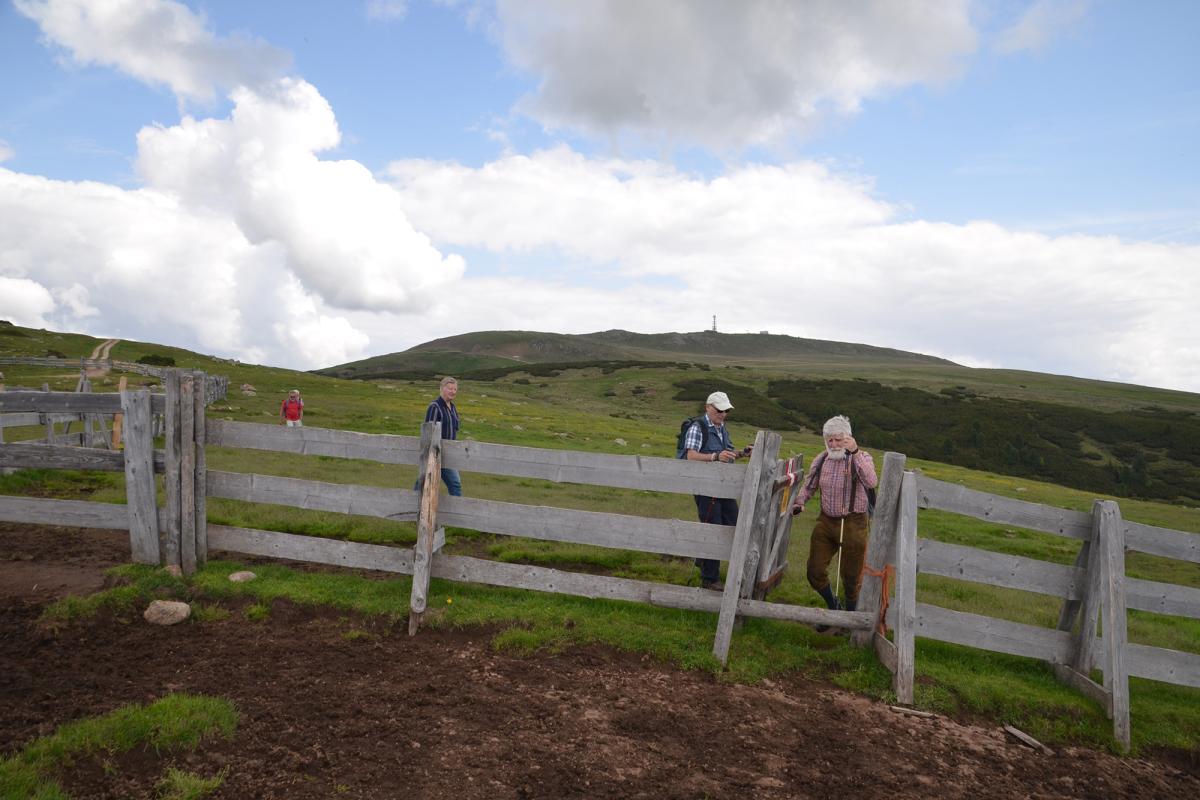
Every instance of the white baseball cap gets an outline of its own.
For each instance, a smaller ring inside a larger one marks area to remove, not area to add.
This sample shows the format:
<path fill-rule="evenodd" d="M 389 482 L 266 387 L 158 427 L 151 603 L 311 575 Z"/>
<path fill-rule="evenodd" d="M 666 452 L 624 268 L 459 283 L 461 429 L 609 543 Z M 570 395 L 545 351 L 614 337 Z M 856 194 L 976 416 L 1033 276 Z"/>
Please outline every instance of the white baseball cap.
<path fill-rule="evenodd" d="M 733 408 L 726 393 L 718 391 L 711 393 L 707 399 L 706 404 L 714 406 L 718 411 L 726 411 Z"/>

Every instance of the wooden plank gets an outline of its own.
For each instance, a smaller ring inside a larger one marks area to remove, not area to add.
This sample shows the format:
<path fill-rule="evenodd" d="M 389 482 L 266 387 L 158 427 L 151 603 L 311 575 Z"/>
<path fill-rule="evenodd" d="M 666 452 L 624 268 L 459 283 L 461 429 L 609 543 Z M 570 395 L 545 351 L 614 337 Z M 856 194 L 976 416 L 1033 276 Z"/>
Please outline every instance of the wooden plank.
<path fill-rule="evenodd" d="M 236 422 L 214 419 L 208 421 L 206 435 L 208 445 L 215 446 L 266 450 L 304 455 L 318 455 L 369 460 L 389 464 L 416 465 L 419 453 L 419 441 L 417 437 L 362 433 L 313 427 L 288 428 L 277 425 Z"/>
<path fill-rule="evenodd" d="M 723 594 L 697 588 L 580 573 L 565 572 L 549 568 L 498 562 L 462 556 L 439 555 L 432 565 L 432 577 L 462 582 L 471 582 L 520 589 L 601 599 L 631 601 L 663 607 L 718 613 L 723 600 Z M 825 609 L 770 603 L 743 598 L 739 599 L 737 613 L 741 616 L 791 620 L 808 624 L 840 624 L 846 627 L 860 628 L 871 624 L 870 615 L 862 612 L 832 612 Z"/>
<path fill-rule="evenodd" d="M 126 491 L 127 524 L 130 535 L 131 558 L 137 563 L 158 565 L 160 561 L 159 525 L 153 464 L 153 442 L 150 433 L 151 420 L 150 393 L 144 390 L 121 393 L 124 411 L 124 434 L 125 446 L 123 451 Z"/>
<path fill-rule="evenodd" d="M 1123 521 L 1126 549 L 1200 564 L 1200 534 L 1190 533 L 1131 522 Z"/>
<path fill-rule="evenodd" d="M 27 443 L 0 444 L 0 467 L 25 468 L 90 470 L 114 472 L 124 471 L 124 457 L 120 452 L 98 449 Z"/>
<path fill-rule="evenodd" d="M 871 521 L 869 537 L 863 564 L 877 571 L 883 571 L 886 566 L 894 563 L 894 549 L 899 513 L 899 499 L 906 458 L 903 454 L 889 452 L 884 454 L 883 467 L 878 488 L 876 509 Z M 882 579 L 864 570 L 858 598 L 858 607 L 876 612 L 881 608 Z M 864 633 L 853 633 L 850 640 L 856 645 L 862 647 L 871 645 L 873 637 Z"/>
<path fill-rule="evenodd" d="M 1200 619 L 1200 589 L 1173 584 L 1136 579 L 1126 577 L 1126 608 L 1152 612 Z"/>
<path fill-rule="evenodd" d="M 84 394 L 72 392 L 16 392 L 10 391 L 0 394 L 0 412 L 38 412 L 54 414 L 59 413 L 75 415 L 80 414 L 114 414 L 121 410 L 119 393 L 98 393 Z M 152 409 L 157 413 L 161 413 L 166 401 L 162 396 L 152 396 Z"/>
<path fill-rule="evenodd" d="M 422 467 L 422 475 L 417 525 L 417 539 L 413 551 L 413 578 L 410 595 L 409 636 L 415 635 L 426 607 L 433 552 L 433 540 L 437 525 L 437 516 L 440 480 L 442 464 L 441 422 L 424 422 L 421 427 L 421 454 L 419 462 Z"/>
<path fill-rule="evenodd" d="M 164 566 L 180 565 L 181 553 L 181 501 L 180 492 L 181 458 L 179 408 L 180 378 L 178 369 L 168 369 L 162 379 L 166 390 L 165 423 L 164 430 L 166 464 L 165 485 L 167 526 L 160 539 L 160 552 Z"/>
<path fill-rule="evenodd" d="M 1034 750 L 1039 751 L 1047 755 L 1054 755 L 1053 751 L 1036 739 L 1022 731 L 1010 725 L 1004 725 L 1003 730 L 1018 741 Z"/>
<path fill-rule="evenodd" d="M 970 547 L 920 539 L 917 544 L 919 571 L 930 574 L 1077 600 L 1082 598 L 1086 581 L 1086 572 L 1082 569 L 1042 561 L 1019 556 L 1002 554 Z"/>
<path fill-rule="evenodd" d="M 1069 664 L 1080 674 L 1090 674 L 1094 661 L 1096 635 L 1099 622 L 1103 578 L 1102 547 L 1099 539 L 1100 519 L 1100 500 L 1093 503 L 1093 530 L 1089 543 L 1086 572 L 1087 578 L 1084 597 L 1080 609 L 1080 626 L 1073 639 L 1073 652 Z"/>
<path fill-rule="evenodd" d="M 1086 676 L 1063 664 L 1051 664 L 1053 671 L 1059 681 L 1075 689 L 1099 704 L 1105 711 L 1107 717 L 1112 719 L 1112 705 L 1111 694 L 1100 685 L 1096 683 Z"/>
<path fill-rule="evenodd" d="M 122 530 L 127 529 L 129 521 L 127 509 L 124 505 L 86 501 L 58 500 L 12 496 L 0 496 L 0 521 L 54 526 L 96 528 Z"/>
<path fill-rule="evenodd" d="M 7 427 L 26 427 L 39 425 L 42 421 L 41 416 L 36 412 L 25 412 L 21 413 L 0 414 L 0 429 Z"/>
<path fill-rule="evenodd" d="M 722 664 L 726 664 L 740 598 L 749 594 L 749 586 L 745 585 L 747 580 L 753 581 L 755 565 L 748 565 L 747 561 L 760 503 L 765 503 L 771 488 L 771 469 L 776 461 L 782 438 L 774 432 L 759 431 L 756 437 L 750 462 L 746 471 L 739 504 L 739 517 L 735 528 L 718 622 L 712 652 Z"/>
<path fill-rule="evenodd" d="M 207 534 L 206 501 L 207 492 L 206 437 L 207 424 L 206 415 L 208 376 L 203 373 L 198 373 L 200 384 L 204 388 L 203 393 L 194 395 L 194 419 L 193 426 L 195 446 L 195 468 L 193 486 L 195 509 L 195 533 L 197 569 L 203 569 L 207 562 Z"/>
<path fill-rule="evenodd" d="M 902 481 L 899 502 L 899 515 L 896 539 L 896 601 L 895 628 L 896 665 L 893 678 L 894 689 L 899 702 L 909 704 L 913 701 L 915 657 L 917 551 L 917 485 L 915 473 L 905 471 Z"/>
<path fill-rule="evenodd" d="M 123 413 L 115 413 L 113 419 L 113 425 L 111 435 L 111 448 L 118 451 L 122 446 L 122 437 L 123 417 Z M 119 380 L 118 385 L 118 395 L 122 394 L 127 391 L 127 376 L 122 375 Z"/>
<path fill-rule="evenodd" d="M 1130 703 L 1126 660 L 1127 620 L 1125 586 L 1124 533 L 1119 506 L 1113 501 L 1100 501 L 1100 543 L 1104 556 L 1102 600 L 1105 653 L 1105 686 L 1111 694 L 1114 737 L 1125 751 L 1130 750 Z"/>
<path fill-rule="evenodd" d="M 180 431 L 180 563 L 184 576 L 192 576 L 197 567 L 196 551 L 195 482 L 194 402 L 196 385 L 193 375 L 181 374 L 180 379 L 179 404 L 178 415 Z"/>
<path fill-rule="evenodd" d="M 922 603 L 916 603 L 916 636 L 1013 655 L 1031 657 L 1054 663 L 1067 663 L 1072 649 L 1070 634 L 1066 632 L 1002 620 L 985 616 L 955 611 Z M 890 610 L 889 616 L 895 613 Z"/>
<path fill-rule="evenodd" d="M 1066 599 L 1061 607 L 1059 619 L 1056 627 L 1060 630 L 1070 631 L 1074 624 L 1074 620 L 1082 604 L 1081 599 Z M 1086 577 L 1091 545 L 1090 538 L 1082 543 L 1074 561 L 1073 568 L 1082 570 Z M 1086 591 L 1086 578 L 1083 589 Z"/>
<path fill-rule="evenodd" d="M 886 668 L 894 675 L 897 669 L 897 653 L 895 645 L 884 636 L 877 631 L 873 631 L 872 639 L 874 651 L 881 664 Z"/>
<path fill-rule="evenodd" d="M 1178 685 L 1200 688 L 1200 654 L 1173 650 L 1130 643 L 1125 647 L 1128 675 Z"/>
<path fill-rule="evenodd" d="M 1091 519 L 1090 514 L 993 495 L 946 482 L 936 480 L 922 475 L 918 477 L 919 504 L 921 508 L 939 509 L 980 519 L 1077 539 L 1086 539 L 1090 537 Z"/>
<path fill-rule="evenodd" d="M 616 455 L 522 447 L 464 440 L 444 442 L 444 463 L 449 468 L 475 472 L 542 479 L 548 481 L 733 498 L 740 497 L 746 466 L 737 464 L 720 464 L 635 455 Z"/>
<path fill-rule="evenodd" d="M 208 541 L 210 549 L 228 552 L 331 565 L 340 567 L 368 569 L 408 575 L 412 575 L 412 551 L 408 549 L 276 532 L 212 524 L 208 525 Z"/>
<path fill-rule="evenodd" d="M 336 484 L 281 477 L 207 470 L 207 496 L 366 516 L 378 517 L 402 521 L 416 521 L 418 507 L 418 494 L 411 490 Z"/>
<path fill-rule="evenodd" d="M 568 542 L 635 551 L 724 560 L 730 557 L 734 527 L 673 519 L 655 519 L 634 516 L 517 504 L 463 497 L 444 496 L 439 499 L 439 524 L 481 531 L 543 540 Z"/>

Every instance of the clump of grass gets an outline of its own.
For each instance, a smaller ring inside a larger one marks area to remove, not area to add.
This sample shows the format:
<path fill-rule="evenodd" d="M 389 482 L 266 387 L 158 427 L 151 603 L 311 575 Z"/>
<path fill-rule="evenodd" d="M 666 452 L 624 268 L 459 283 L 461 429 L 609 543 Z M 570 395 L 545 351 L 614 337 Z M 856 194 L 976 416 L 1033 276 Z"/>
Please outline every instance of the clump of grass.
<path fill-rule="evenodd" d="M 255 622 L 261 622 L 269 618 L 271 608 L 267 603 L 255 603 L 247 607 L 243 612 L 246 619 Z"/>
<path fill-rule="evenodd" d="M 107 575 L 127 582 L 117 586 L 85 597 L 69 596 L 47 606 L 40 617 L 43 625 L 53 628 L 93 617 L 102 610 L 118 612 L 127 610 L 155 599 L 183 596 L 187 590 L 187 582 L 161 569 L 144 565 L 123 565 L 109 569 Z"/>
<path fill-rule="evenodd" d="M 53 734 L 38 739 L 26 746 L 20 753 L 0 761 L 0 798 L 19 798 L 66 799 L 66 795 L 53 779 L 54 774 L 71 763 L 71 759 L 98 753 L 118 754 L 143 745 L 158 751 L 170 749 L 195 749 L 205 738 L 232 738 L 238 719 L 237 711 L 228 700 L 180 693 L 169 695 L 147 706 L 131 705 L 122 707 L 104 716 L 76 721 L 59 727 Z"/>
<path fill-rule="evenodd" d="M 227 767 L 215 776 L 207 778 L 171 767 L 167 771 L 157 786 L 160 800 L 199 800 L 215 791 L 220 787 L 228 773 Z"/>

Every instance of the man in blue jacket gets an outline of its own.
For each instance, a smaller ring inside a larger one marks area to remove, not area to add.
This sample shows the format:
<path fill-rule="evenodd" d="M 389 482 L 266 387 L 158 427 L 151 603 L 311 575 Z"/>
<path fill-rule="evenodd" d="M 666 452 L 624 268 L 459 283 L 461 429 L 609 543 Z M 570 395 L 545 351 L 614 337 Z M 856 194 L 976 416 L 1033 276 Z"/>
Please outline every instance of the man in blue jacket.
<path fill-rule="evenodd" d="M 454 402 L 458 388 L 456 378 L 448 376 L 441 380 L 439 397 L 429 404 L 425 417 L 424 422 L 439 422 L 441 426 L 441 439 L 456 440 L 460 422 L 458 412 Z M 462 496 L 461 480 L 457 470 L 442 467 L 441 472 L 442 479 L 451 496 Z M 420 473 L 414 488 L 420 490 L 421 478 Z"/>
<path fill-rule="evenodd" d="M 687 430 L 678 457 L 685 460 L 710 462 L 715 464 L 732 463 L 738 458 L 749 454 L 751 447 L 735 451 L 725 424 L 728 414 L 733 408 L 726 393 L 718 391 L 710 394 L 705 405 L 705 414 L 695 419 Z M 720 498 L 695 495 L 699 520 L 706 523 L 735 526 L 738 518 L 738 503 L 730 498 Z M 696 563 L 700 570 L 702 588 L 720 591 L 725 588 L 720 579 L 720 560 L 696 558 Z"/>

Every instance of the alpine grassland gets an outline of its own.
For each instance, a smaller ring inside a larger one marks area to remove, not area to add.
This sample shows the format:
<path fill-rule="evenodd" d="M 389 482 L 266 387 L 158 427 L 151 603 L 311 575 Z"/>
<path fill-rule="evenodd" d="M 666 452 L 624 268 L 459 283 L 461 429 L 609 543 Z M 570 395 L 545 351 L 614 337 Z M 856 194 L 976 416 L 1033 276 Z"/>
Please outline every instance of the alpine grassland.
<path fill-rule="evenodd" d="M 988 493 L 1088 512 L 1096 498 L 1118 500 L 1125 519 L 1200 534 L 1200 396 L 1179 392 L 1015 371 L 970 369 L 936 359 L 879 348 L 760 335 L 742 338 L 713 333 L 648 336 L 617 331 L 580 337 L 515 332 L 465 335 L 407 352 L 309 373 L 230 362 L 158 345 L 121 341 L 111 357 L 131 361 L 151 354 L 231 379 L 229 395 L 208 408 L 209 418 L 279 425 L 279 405 L 290 388 L 302 391 L 307 426 L 415 436 L 442 373 L 459 375 L 460 439 L 554 449 L 672 458 L 681 420 L 699 413 L 708 391 L 724 390 L 735 406 L 728 420 L 735 445 L 749 444 L 761 427 L 783 434 L 782 454 L 812 459 L 820 450 L 819 424 L 831 413 L 846 413 L 880 469 L 886 449 L 907 454 L 907 468 Z M 887 700 L 893 700 L 888 673 L 870 652 L 796 624 L 749 618 L 735 633 L 726 671 L 711 657 L 715 615 L 434 580 L 424 625 L 494 627 L 494 646 L 522 652 L 553 652 L 587 642 L 644 652 L 690 669 L 711 670 L 727 681 L 755 681 L 794 672 Z M 915 706 L 940 713 L 1015 725 L 1044 741 L 1112 747 L 1111 725 L 1097 704 L 1058 683 L 1043 662 L 918 639 Z M 119 568 L 119 585 L 103 597 L 51 606 L 49 618 L 72 618 L 108 603 L 133 603 L 150 592 L 199 592 L 211 605 L 236 596 L 252 600 L 255 618 L 268 618 L 275 599 L 324 605 L 403 619 L 407 613 L 410 579 L 259 564 L 260 581 L 233 585 L 223 578 L 243 566 L 217 553 L 206 569 L 176 586 L 146 567 Z M 688 560 L 652 554 L 494 535 L 450 528 L 446 553 L 696 586 L 699 573 Z M 691 496 L 464 473 L 464 493 L 470 497 L 662 518 L 695 519 Z M 400 546 L 415 542 L 414 524 L 211 498 L 206 509 L 211 523 Z M 416 468 L 317 456 L 209 447 L 208 468 L 379 487 L 412 487 Z M 1136 679 L 1131 681 L 1133 748 L 1200 750 L 1200 690 Z M 1074 562 L 1079 541 L 942 512 L 922 510 L 918 521 L 920 537 L 1062 564 Z M 918 602 L 1045 627 L 1056 625 L 1060 599 L 922 574 L 918 580 Z M 27 470 L 0 477 L 0 493 L 124 502 L 122 475 Z M 1200 654 L 1200 620 L 1129 612 L 1129 641 Z M 0 355 L 88 355 L 99 339 L 12 327 L 0 340 Z M 821 606 L 805 577 L 812 507 L 793 522 L 787 573 L 771 601 Z M 1200 588 L 1200 565 L 1129 552 L 1128 576 Z M 74 390 L 78 369 L 5 365 L 8 385 Z M 41 428 L 4 429 L 6 441 L 39 438 Z M 118 374 L 93 380 L 93 391 L 115 391 Z M 129 375 L 137 387 L 155 379 Z"/>

